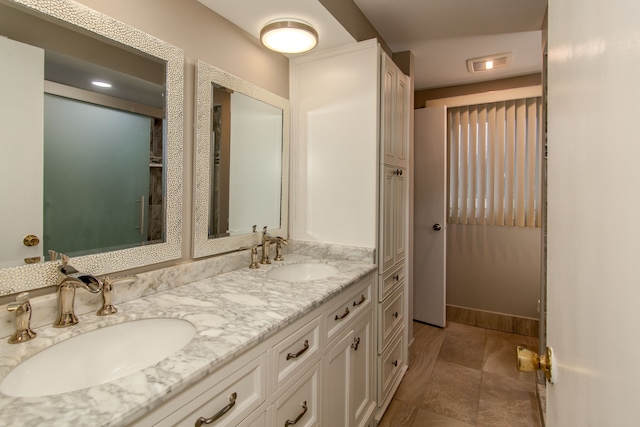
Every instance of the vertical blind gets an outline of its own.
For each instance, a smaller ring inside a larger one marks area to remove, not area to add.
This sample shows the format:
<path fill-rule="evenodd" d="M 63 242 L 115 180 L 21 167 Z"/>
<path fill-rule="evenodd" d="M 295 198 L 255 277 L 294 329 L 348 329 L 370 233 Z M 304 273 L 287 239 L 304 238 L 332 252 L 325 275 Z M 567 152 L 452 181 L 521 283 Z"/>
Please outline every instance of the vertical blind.
<path fill-rule="evenodd" d="M 541 159 L 541 97 L 522 99 L 452 108 L 448 108 L 449 174 L 449 223 L 530 227 L 541 227 L 540 163 Z"/>

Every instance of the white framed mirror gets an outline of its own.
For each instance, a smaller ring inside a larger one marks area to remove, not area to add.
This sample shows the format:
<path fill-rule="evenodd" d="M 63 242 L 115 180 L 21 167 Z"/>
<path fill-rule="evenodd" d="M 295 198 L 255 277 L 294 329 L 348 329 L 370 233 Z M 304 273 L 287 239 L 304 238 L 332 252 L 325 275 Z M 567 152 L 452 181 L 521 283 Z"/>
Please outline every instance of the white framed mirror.
<path fill-rule="evenodd" d="M 3 163 L 0 191 L 5 201 L 0 211 L 4 223 L 16 229 L 23 214 L 16 207 L 29 207 L 23 212 L 35 214 L 35 220 L 26 224 L 26 229 L 10 239 L 6 238 L 9 229 L 4 230 L 0 253 L 0 296 L 56 285 L 56 262 L 47 261 L 47 249 L 67 253 L 74 267 L 92 274 L 106 274 L 180 258 L 182 221 L 183 111 L 184 60 L 182 50 L 110 17 L 71 0 L 0 0 L 0 38 L 1 72 L 7 76 L 0 105 L 2 111 L 19 111 L 24 117 L 2 127 L 18 137 L 1 137 L 4 153 L 12 153 L 11 162 L 22 166 L 9 172 Z M 8 93 L 26 71 L 7 59 L 16 57 L 14 47 L 36 61 L 26 69 L 33 71 L 33 78 L 9 100 Z M 116 82 L 108 91 L 94 90 L 89 78 L 97 75 Z M 63 132 L 82 127 L 87 132 L 74 144 L 60 145 L 72 138 Z M 111 125 L 103 128 L 88 118 L 95 114 L 109 118 Z M 37 246 L 27 247 L 22 235 L 35 234 L 40 242 Z M 17 147 L 32 142 L 37 149 L 27 150 L 23 159 L 18 158 Z M 88 157 L 83 152 L 91 143 L 102 152 Z M 134 139 L 138 145 L 136 153 L 125 151 Z M 41 183 L 36 191 L 28 182 Z M 32 111 L 21 111 L 24 106 L 32 106 Z M 27 99 L 27 90 L 36 97 Z M 120 203 L 127 195 L 126 206 Z M 32 131 L 27 138 L 25 129 Z"/>
<path fill-rule="evenodd" d="M 199 60 L 196 67 L 197 92 L 196 97 L 196 120 L 195 177 L 193 256 L 198 258 L 237 250 L 260 242 L 262 230 L 266 226 L 269 234 L 287 237 L 288 223 L 289 133 L 290 112 L 288 100 Z"/>

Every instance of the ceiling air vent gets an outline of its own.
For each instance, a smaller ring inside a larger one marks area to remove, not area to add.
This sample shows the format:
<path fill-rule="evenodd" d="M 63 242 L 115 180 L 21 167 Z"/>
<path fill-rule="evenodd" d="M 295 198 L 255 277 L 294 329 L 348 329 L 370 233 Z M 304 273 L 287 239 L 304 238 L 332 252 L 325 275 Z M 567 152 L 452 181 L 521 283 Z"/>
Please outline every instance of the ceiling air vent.
<path fill-rule="evenodd" d="M 487 56 L 469 59 L 468 58 L 467 63 L 468 71 L 471 73 L 486 71 L 499 68 L 503 68 L 507 67 L 511 64 L 512 56 L 512 52 L 508 52 L 506 53 L 496 54 Z"/>

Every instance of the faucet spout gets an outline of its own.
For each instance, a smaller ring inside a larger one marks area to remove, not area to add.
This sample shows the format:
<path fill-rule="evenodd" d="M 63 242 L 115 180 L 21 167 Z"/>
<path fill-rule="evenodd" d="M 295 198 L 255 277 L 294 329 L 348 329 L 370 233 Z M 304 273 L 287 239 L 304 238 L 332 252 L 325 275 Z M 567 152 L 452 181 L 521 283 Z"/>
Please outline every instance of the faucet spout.
<path fill-rule="evenodd" d="M 101 280 L 90 274 L 82 273 L 73 267 L 65 263 L 59 267 L 58 287 L 57 291 L 59 302 L 58 309 L 58 317 L 53 326 L 57 328 L 67 327 L 78 323 L 78 319 L 74 312 L 74 308 L 75 292 L 77 287 L 81 287 L 93 293 L 98 293 L 102 290 L 103 284 Z"/>

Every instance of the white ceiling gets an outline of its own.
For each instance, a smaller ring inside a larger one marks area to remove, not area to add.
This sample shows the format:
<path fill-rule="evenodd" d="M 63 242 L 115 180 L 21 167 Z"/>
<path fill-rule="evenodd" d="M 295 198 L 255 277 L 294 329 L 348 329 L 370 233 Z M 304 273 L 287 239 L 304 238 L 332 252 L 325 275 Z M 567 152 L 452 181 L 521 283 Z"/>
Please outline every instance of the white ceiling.
<path fill-rule="evenodd" d="M 541 71 L 541 27 L 548 0 L 354 0 L 394 53 L 412 50 L 415 58 L 415 88 L 420 89 L 447 86 L 528 74 Z M 257 38 L 263 25 L 274 19 L 292 17 L 307 21 L 318 30 L 320 42 L 314 52 L 355 42 L 353 38 L 317 0 L 197 0 Z M 508 69 L 494 70 L 487 74 L 480 73 L 470 74 L 466 68 L 466 59 L 501 53 L 513 51 L 513 63 Z"/>

